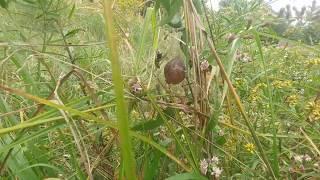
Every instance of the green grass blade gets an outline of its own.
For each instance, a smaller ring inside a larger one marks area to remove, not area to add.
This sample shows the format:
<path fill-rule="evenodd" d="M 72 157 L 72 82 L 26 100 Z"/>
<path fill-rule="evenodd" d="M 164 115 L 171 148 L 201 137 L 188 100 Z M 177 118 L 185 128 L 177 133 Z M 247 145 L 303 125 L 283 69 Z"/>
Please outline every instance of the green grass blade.
<path fill-rule="evenodd" d="M 146 13 L 142 30 L 140 37 L 139 47 L 138 51 L 136 55 L 136 63 L 134 69 L 135 69 L 135 73 L 138 73 L 140 68 L 140 63 L 143 62 L 142 60 L 146 51 L 146 42 L 147 36 L 150 31 L 150 26 L 152 23 L 152 17 L 154 9 L 152 8 L 147 8 L 147 9 Z"/>
<path fill-rule="evenodd" d="M 104 0 L 103 4 L 104 6 L 105 32 L 107 39 L 108 44 L 107 45 L 110 50 L 109 56 L 111 61 L 112 73 L 112 79 L 114 84 L 114 88 L 116 99 L 117 108 L 116 112 L 118 120 L 119 128 L 120 142 L 120 146 L 126 178 L 137 179 L 136 172 L 136 168 L 133 149 L 131 144 L 131 140 L 129 132 L 129 122 L 126 101 L 125 103 L 123 88 L 123 80 L 121 74 L 120 62 L 118 55 L 118 49 L 115 37 L 113 22 L 113 15 L 111 7 L 113 1 L 109 0 Z"/>
<path fill-rule="evenodd" d="M 263 160 L 263 161 L 267 167 L 271 177 L 273 178 L 271 179 L 276 179 L 274 172 L 267 157 L 260 141 L 255 130 L 252 125 L 250 120 L 240 99 L 240 98 L 232 84 L 230 79 L 228 77 L 227 72 L 226 72 L 222 63 L 211 40 L 207 37 L 207 40 L 210 47 L 212 53 L 221 71 L 222 77 L 227 83 L 230 91 L 235 100 L 237 106 L 241 114 L 245 121 L 245 123 L 249 130 L 256 145 L 257 146 Z"/>
<path fill-rule="evenodd" d="M 94 122 L 98 124 L 104 125 L 111 128 L 118 129 L 117 125 L 109 121 L 105 121 L 98 118 L 90 114 L 68 107 L 62 105 L 56 104 L 52 102 L 26 93 L 19 90 L 10 88 L 2 85 L 0 85 L 0 89 L 8 91 L 13 94 L 19 95 L 42 104 L 44 104 L 54 108 L 61 109 L 66 111 L 73 115 L 77 115 L 81 117 L 90 122 Z M 146 137 L 139 134 L 135 132 L 131 131 L 131 135 L 139 139 L 144 142 L 149 144 L 158 150 L 163 153 L 169 158 L 175 162 L 185 170 L 188 171 L 192 171 L 187 166 L 183 164 L 180 160 L 173 155 L 164 148 L 159 145 Z M 62 120 L 62 117 L 56 117 L 52 118 L 43 120 L 39 119 L 40 120 L 30 122 L 26 121 L 17 125 L 11 127 L 5 128 L 0 129 L 0 136 L 8 133 L 29 127 L 32 127 L 49 122 L 53 122 L 58 120 Z"/>
<path fill-rule="evenodd" d="M 274 107 L 273 96 L 268 74 L 267 70 L 267 66 L 264 58 L 261 41 L 258 33 L 256 32 L 254 32 L 256 42 L 258 49 L 263 70 L 265 73 L 267 86 L 269 103 L 269 108 L 271 116 L 271 125 L 273 137 L 272 150 L 272 166 L 276 177 L 279 177 L 279 169 L 278 154 L 278 150 L 277 143 L 278 145 L 277 136 L 277 128 L 275 124 L 276 122 L 276 116 Z"/>
<path fill-rule="evenodd" d="M 25 136 L 7 145 L 3 146 L 0 150 L 0 154 L 5 152 L 12 148 L 13 148 L 18 145 L 25 143 L 34 139 L 42 136 L 47 134 L 51 131 L 57 128 L 59 128 L 63 126 L 62 124 L 57 124 L 52 126 L 51 126 L 45 129 L 42 129 L 36 132 L 31 134 L 32 135 Z"/>
<path fill-rule="evenodd" d="M 230 78 L 232 71 L 234 62 L 235 62 L 237 50 L 238 50 L 241 44 L 239 43 L 241 43 L 239 39 L 235 39 L 233 42 L 228 54 L 226 64 L 225 66 L 228 77 Z M 222 107 L 225 98 L 228 91 L 228 85 L 226 84 L 224 84 L 222 97 L 220 107 Z"/>

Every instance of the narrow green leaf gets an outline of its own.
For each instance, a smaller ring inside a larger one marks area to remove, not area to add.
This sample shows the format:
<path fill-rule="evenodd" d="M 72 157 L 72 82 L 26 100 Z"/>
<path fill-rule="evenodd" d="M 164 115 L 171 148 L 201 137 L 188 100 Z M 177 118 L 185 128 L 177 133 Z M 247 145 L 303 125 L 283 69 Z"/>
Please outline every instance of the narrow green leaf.
<path fill-rule="evenodd" d="M 78 28 L 76 29 L 74 29 L 66 33 L 65 36 L 67 38 L 69 38 L 77 34 L 78 32 L 83 31 L 85 30 Z"/>
<path fill-rule="evenodd" d="M 18 140 L 4 146 L 0 149 L 0 154 L 5 152 L 14 147 L 23 143 L 25 143 L 41 136 L 46 135 L 51 131 L 57 128 L 63 127 L 63 124 L 57 124 L 44 129 L 38 131 L 29 135 L 25 136 Z"/>
<path fill-rule="evenodd" d="M 225 66 L 228 77 L 230 78 L 232 71 L 234 62 L 235 62 L 237 50 L 238 50 L 241 44 L 240 45 L 240 41 L 238 38 L 234 40 L 232 44 L 228 54 L 226 60 Z M 224 84 L 222 97 L 221 100 L 220 107 L 222 107 L 224 102 L 224 100 L 228 91 L 228 85 L 226 84 Z"/>
<path fill-rule="evenodd" d="M 141 59 L 143 58 L 146 51 L 145 45 L 146 41 L 146 38 L 148 34 L 149 31 L 150 33 L 150 24 L 152 24 L 151 18 L 153 14 L 154 8 L 147 8 L 146 14 L 145 17 L 143 26 L 142 31 L 140 35 L 139 44 L 139 48 L 136 55 L 136 61 L 134 69 L 135 73 L 138 73 L 138 69 L 142 69 L 140 67 Z"/>
<path fill-rule="evenodd" d="M 69 19 L 71 19 L 75 11 L 76 7 L 75 3 L 74 3 L 68 16 Z"/>
<path fill-rule="evenodd" d="M 56 173 L 61 173 L 62 171 L 62 170 L 55 166 L 49 164 L 39 163 L 38 164 L 34 164 L 26 167 L 18 171 L 17 173 L 20 173 L 29 169 L 32 169 L 34 167 L 45 167 L 50 168 L 56 171 L 58 172 Z"/>
<path fill-rule="evenodd" d="M 117 110 L 116 108 L 117 121 L 119 126 L 120 146 L 122 159 L 124 163 L 123 164 L 125 172 L 125 178 L 134 180 L 137 179 L 136 170 L 136 165 L 131 141 L 131 137 L 129 133 L 129 124 L 128 111 L 126 103 L 124 98 L 123 85 L 123 80 L 121 74 L 121 67 L 119 59 L 118 49 L 117 42 L 115 36 L 113 21 L 113 14 L 111 6 L 113 1 L 109 0 L 104 0 L 103 3 L 104 8 L 105 30 L 106 38 L 108 43 L 107 46 L 110 50 L 109 57 L 111 61 L 112 77 L 116 99 Z"/>
<path fill-rule="evenodd" d="M 105 121 L 85 112 L 79 111 L 75 109 L 61 105 L 56 104 L 52 102 L 26 93 L 19 90 L 10 88 L 2 85 L 0 83 L 0 89 L 7 91 L 8 91 L 13 94 L 19 95 L 24 97 L 35 101 L 42 104 L 45 104 L 49 106 L 69 112 L 72 115 L 77 115 L 84 118 L 85 120 L 95 122 L 95 123 L 104 125 L 111 128 L 118 129 L 119 129 L 117 125 L 110 121 Z M 130 130 L 130 134 L 135 137 L 148 144 L 149 144 L 164 154 L 175 162 L 185 170 L 190 172 L 190 168 L 185 165 L 176 157 L 169 152 L 164 148 L 158 144 L 148 138 Z M 16 131 L 20 129 L 23 129 L 27 127 L 31 127 L 45 123 L 54 121 L 61 120 L 61 117 L 56 117 L 54 118 L 29 122 L 25 122 L 11 127 L 5 128 L 0 129 L 0 136 L 6 134 L 10 132 Z"/>

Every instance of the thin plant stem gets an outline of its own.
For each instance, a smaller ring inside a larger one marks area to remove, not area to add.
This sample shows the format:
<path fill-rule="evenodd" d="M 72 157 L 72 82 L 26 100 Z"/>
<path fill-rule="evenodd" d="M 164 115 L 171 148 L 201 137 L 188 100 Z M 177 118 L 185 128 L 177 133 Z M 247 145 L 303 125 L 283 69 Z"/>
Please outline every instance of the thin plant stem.
<path fill-rule="evenodd" d="M 263 148 L 259 139 L 251 123 L 250 122 L 248 117 L 245 111 L 244 107 L 241 102 L 240 98 L 232 84 L 230 79 L 229 79 L 227 74 L 221 61 L 210 38 L 207 37 L 207 39 L 209 46 L 216 61 L 221 71 L 222 77 L 226 82 L 227 83 L 232 95 L 235 99 L 236 104 L 240 112 L 244 119 L 247 126 L 248 127 L 251 134 L 256 145 L 257 146 L 263 160 L 272 178 L 273 179 L 277 179 L 271 166 L 270 162 L 269 162 L 267 157 L 264 152 Z"/>

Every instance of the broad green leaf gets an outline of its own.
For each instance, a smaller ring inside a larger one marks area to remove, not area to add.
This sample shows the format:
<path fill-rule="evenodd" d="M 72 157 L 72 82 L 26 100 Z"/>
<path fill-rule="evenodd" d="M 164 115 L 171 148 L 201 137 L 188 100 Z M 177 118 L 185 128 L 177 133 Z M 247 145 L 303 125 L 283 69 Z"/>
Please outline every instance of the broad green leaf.
<path fill-rule="evenodd" d="M 8 1 L 6 0 L 0 0 L 0 6 L 3 8 L 7 9 L 8 7 Z"/>
<path fill-rule="evenodd" d="M 151 120 L 139 123 L 140 124 L 135 125 L 132 129 L 132 130 L 137 131 L 146 131 L 154 129 L 162 125 L 164 122 L 162 118 L 158 118 L 155 120 Z"/>
<path fill-rule="evenodd" d="M 196 9 L 198 14 L 201 15 L 203 14 L 202 3 L 204 3 L 204 1 L 202 0 L 193 0 L 193 3 Z"/>
<path fill-rule="evenodd" d="M 169 6 L 167 1 L 161 1 L 163 6 L 164 6 L 167 12 L 167 14 L 160 23 L 160 26 L 166 24 L 172 25 L 170 26 L 177 28 L 177 27 L 181 27 L 181 16 L 180 11 L 183 4 L 184 3 L 180 0 L 173 0 L 175 1 L 170 1 Z"/>
<path fill-rule="evenodd" d="M 154 149 L 151 149 L 150 153 L 146 153 L 144 167 L 143 172 L 144 170 L 144 179 L 154 179 L 152 178 L 157 177 L 160 171 L 160 169 L 159 164 L 160 166 L 161 153 L 158 151 L 154 151 Z"/>
<path fill-rule="evenodd" d="M 207 180 L 207 178 L 199 174 L 191 172 L 192 173 L 185 173 L 172 176 L 166 179 L 167 180 Z"/>
<path fill-rule="evenodd" d="M 23 0 L 24 2 L 32 4 L 35 4 L 35 1 L 33 0 Z"/>
<path fill-rule="evenodd" d="M 160 5 L 158 6 L 162 5 L 162 7 L 164 7 L 166 11 L 169 11 L 170 9 L 171 4 L 171 0 L 157 0 L 156 3 Z"/>

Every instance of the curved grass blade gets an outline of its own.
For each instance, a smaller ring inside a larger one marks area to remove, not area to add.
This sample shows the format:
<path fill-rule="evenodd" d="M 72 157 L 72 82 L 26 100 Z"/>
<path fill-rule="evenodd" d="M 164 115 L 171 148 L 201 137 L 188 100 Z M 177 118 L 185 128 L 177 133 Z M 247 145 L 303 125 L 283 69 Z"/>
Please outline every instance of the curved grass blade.
<path fill-rule="evenodd" d="M 5 90 L 13 94 L 19 95 L 37 102 L 43 104 L 50 106 L 54 108 L 61 109 L 68 112 L 72 115 L 76 115 L 81 117 L 85 120 L 90 122 L 94 122 L 98 124 L 104 125 L 111 128 L 115 129 L 119 129 L 117 125 L 117 124 L 114 123 L 109 121 L 105 121 L 98 118 L 85 112 L 61 105 L 56 104 L 52 102 L 32 95 L 19 90 L 10 88 L 0 84 L 0 89 Z M 130 134 L 135 137 L 141 140 L 142 141 L 147 143 L 154 147 L 158 150 L 163 153 L 169 158 L 175 162 L 186 171 L 191 171 L 189 167 L 188 167 L 182 162 L 177 158 L 165 149 L 158 144 L 144 136 L 132 131 L 130 131 Z M 52 118 L 43 120 L 40 119 L 35 121 L 30 122 L 26 121 L 17 125 L 11 127 L 5 128 L 0 129 L 0 136 L 8 133 L 29 127 L 33 127 L 37 125 L 43 124 L 48 122 L 52 122 L 60 120 L 62 120 L 62 117 L 56 117 Z"/>
<path fill-rule="evenodd" d="M 112 77 L 116 99 L 117 108 L 116 109 L 117 119 L 119 127 L 120 145 L 121 152 L 125 174 L 126 178 L 129 178 L 133 180 L 137 179 L 135 162 L 133 149 L 131 144 L 131 140 L 129 132 L 129 121 L 127 107 L 124 97 L 123 84 L 123 80 L 121 74 L 121 67 L 118 55 L 118 49 L 114 31 L 113 19 L 113 15 L 111 7 L 113 2 L 110 0 L 104 0 L 103 3 L 104 10 L 105 28 L 105 32 L 108 44 L 106 44 L 110 50 L 109 55 L 111 62 L 112 73 Z"/>

